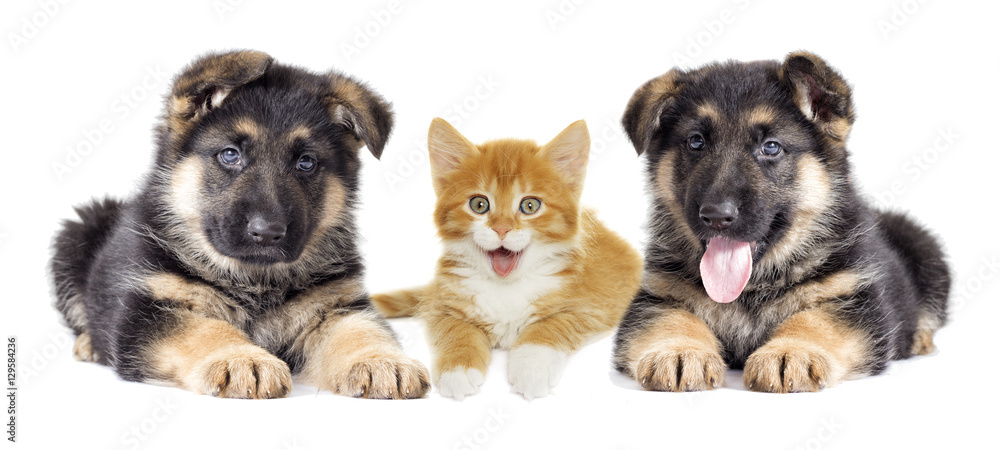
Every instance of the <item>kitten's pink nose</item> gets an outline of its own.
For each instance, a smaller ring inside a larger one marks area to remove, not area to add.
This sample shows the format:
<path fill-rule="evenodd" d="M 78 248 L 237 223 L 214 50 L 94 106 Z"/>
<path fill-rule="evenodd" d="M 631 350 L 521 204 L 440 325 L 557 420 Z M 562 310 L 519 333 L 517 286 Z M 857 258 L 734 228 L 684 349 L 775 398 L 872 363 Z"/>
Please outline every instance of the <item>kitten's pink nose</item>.
<path fill-rule="evenodd" d="M 501 240 L 505 239 L 505 235 L 512 229 L 510 227 L 502 226 L 491 227 L 497 233 Z"/>

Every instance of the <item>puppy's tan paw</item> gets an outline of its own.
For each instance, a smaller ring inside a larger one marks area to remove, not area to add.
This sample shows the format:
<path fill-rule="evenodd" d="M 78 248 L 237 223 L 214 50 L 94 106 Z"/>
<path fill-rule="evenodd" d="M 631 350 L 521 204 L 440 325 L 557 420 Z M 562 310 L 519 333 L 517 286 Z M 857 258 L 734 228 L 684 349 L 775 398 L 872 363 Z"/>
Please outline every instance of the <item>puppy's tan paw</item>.
<path fill-rule="evenodd" d="M 97 352 L 93 349 L 91 339 L 88 332 L 82 332 L 76 339 L 73 350 L 75 359 L 79 361 L 90 362 L 94 362 L 98 361 L 99 356 Z"/>
<path fill-rule="evenodd" d="M 200 392 L 219 397 L 256 399 L 279 398 L 288 395 L 292 385 L 291 373 L 287 364 L 283 361 L 260 348 L 252 345 L 245 345 L 215 353 L 202 364 L 199 371 L 201 380 L 194 380 L 193 387 Z"/>
<path fill-rule="evenodd" d="M 754 391 L 778 393 L 801 392 L 816 392 L 840 380 L 839 371 L 833 355 L 819 347 L 805 344 L 796 347 L 794 341 L 778 345 L 768 344 L 754 352 L 746 361 L 743 379 L 747 388 Z"/>
<path fill-rule="evenodd" d="M 645 390 L 681 392 L 690 391 L 711 390 L 721 386 L 724 382 L 726 366 L 724 361 L 719 353 L 715 351 L 708 351 L 695 347 L 678 347 L 649 351 L 640 356 L 634 373 L 636 379 Z"/>
<path fill-rule="evenodd" d="M 388 355 L 368 358 L 354 363 L 333 377 L 334 393 L 361 398 L 390 399 L 407 399 L 424 397 L 430 387 L 430 378 L 428 370 L 417 360 L 401 355 Z"/>

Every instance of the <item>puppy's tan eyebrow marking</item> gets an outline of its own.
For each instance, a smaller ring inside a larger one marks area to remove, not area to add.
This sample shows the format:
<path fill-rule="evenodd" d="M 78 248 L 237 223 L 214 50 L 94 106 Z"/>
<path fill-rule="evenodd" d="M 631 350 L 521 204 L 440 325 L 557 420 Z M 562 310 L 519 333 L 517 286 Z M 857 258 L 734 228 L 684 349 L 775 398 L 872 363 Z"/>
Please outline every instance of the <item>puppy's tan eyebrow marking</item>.
<path fill-rule="evenodd" d="M 751 126 L 772 124 L 777 121 L 778 115 L 777 111 L 773 107 L 766 105 L 760 105 L 755 107 L 745 116 L 746 118 L 747 124 Z"/>
<path fill-rule="evenodd" d="M 706 102 L 698 105 L 696 109 L 696 113 L 701 117 L 707 118 L 713 122 L 721 122 L 721 114 L 714 104 Z"/>
<path fill-rule="evenodd" d="M 260 138 L 264 136 L 264 130 L 265 131 L 261 125 L 255 121 L 247 117 L 237 119 L 232 128 L 237 132 L 252 138 Z"/>
<path fill-rule="evenodd" d="M 297 140 L 301 139 L 306 140 L 310 139 L 312 133 L 310 128 L 305 125 L 297 125 L 288 132 L 285 136 L 286 140 L 293 143 Z"/>

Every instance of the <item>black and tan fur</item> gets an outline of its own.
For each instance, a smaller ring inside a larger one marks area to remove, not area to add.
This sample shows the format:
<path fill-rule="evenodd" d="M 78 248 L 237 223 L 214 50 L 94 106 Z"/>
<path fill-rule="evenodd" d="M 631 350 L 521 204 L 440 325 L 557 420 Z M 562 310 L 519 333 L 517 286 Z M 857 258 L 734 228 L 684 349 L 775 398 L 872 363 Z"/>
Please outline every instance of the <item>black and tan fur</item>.
<path fill-rule="evenodd" d="M 301 372 L 310 384 L 345 395 L 370 398 L 408 398 L 424 396 L 430 385 L 427 370 L 417 361 L 404 355 L 388 324 L 372 309 L 362 284 L 363 262 L 357 247 L 353 211 L 359 185 L 360 149 L 364 145 L 378 158 L 392 129 L 392 111 L 384 100 L 361 83 L 335 72 L 320 74 L 274 63 L 269 55 L 251 50 L 207 55 L 194 62 L 175 78 L 157 133 L 155 161 L 137 196 L 127 201 L 102 200 L 78 208 L 80 221 L 67 221 L 56 238 L 52 269 L 59 309 L 77 337 L 74 353 L 78 359 L 109 364 L 125 380 L 164 384 L 222 397 L 269 398 L 286 396 L 291 387 L 291 374 Z"/>
<path fill-rule="evenodd" d="M 715 63 L 688 72 L 675 69 L 644 84 L 635 92 L 624 113 L 623 126 L 639 154 L 646 154 L 651 207 L 644 282 L 616 336 L 614 359 L 616 368 L 650 390 L 682 391 L 712 389 L 723 384 L 726 367 L 744 369 L 744 384 L 752 390 L 770 392 L 815 391 L 848 378 L 881 373 L 890 361 L 933 351 L 932 334 L 945 323 L 950 277 L 940 246 L 930 234 L 901 214 L 876 211 L 865 203 L 852 185 L 846 142 L 854 117 L 851 89 L 839 73 L 813 54 L 792 53 L 782 62 L 772 61 Z M 707 296 L 698 267 L 708 239 L 718 235 L 753 244 L 751 279 L 733 303 L 716 303 Z M 699 215 L 702 204 L 725 201 L 737 206 L 738 215 L 728 228 L 719 230 Z M 781 144 L 782 150 L 776 157 L 762 153 L 762 144 L 772 140 Z M 697 134 L 705 144 L 696 151 L 690 140 Z"/>

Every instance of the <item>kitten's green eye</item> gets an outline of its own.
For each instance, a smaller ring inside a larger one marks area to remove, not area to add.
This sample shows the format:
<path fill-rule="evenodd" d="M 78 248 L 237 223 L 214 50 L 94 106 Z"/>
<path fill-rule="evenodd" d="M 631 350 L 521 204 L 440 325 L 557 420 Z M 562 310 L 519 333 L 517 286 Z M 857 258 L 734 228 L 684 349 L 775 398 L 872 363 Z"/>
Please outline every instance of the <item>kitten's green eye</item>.
<path fill-rule="evenodd" d="M 474 213 L 483 214 L 489 211 L 489 203 L 488 199 L 482 196 L 476 196 L 471 198 L 469 204 Z"/>
<path fill-rule="evenodd" d="M 533 214 L 538 211 L 541 205 L 541 200 L 534 198 L 529 197 L 522 200 L 520 207 L 520 211 L 525 214 L 529 215 Z"/>

